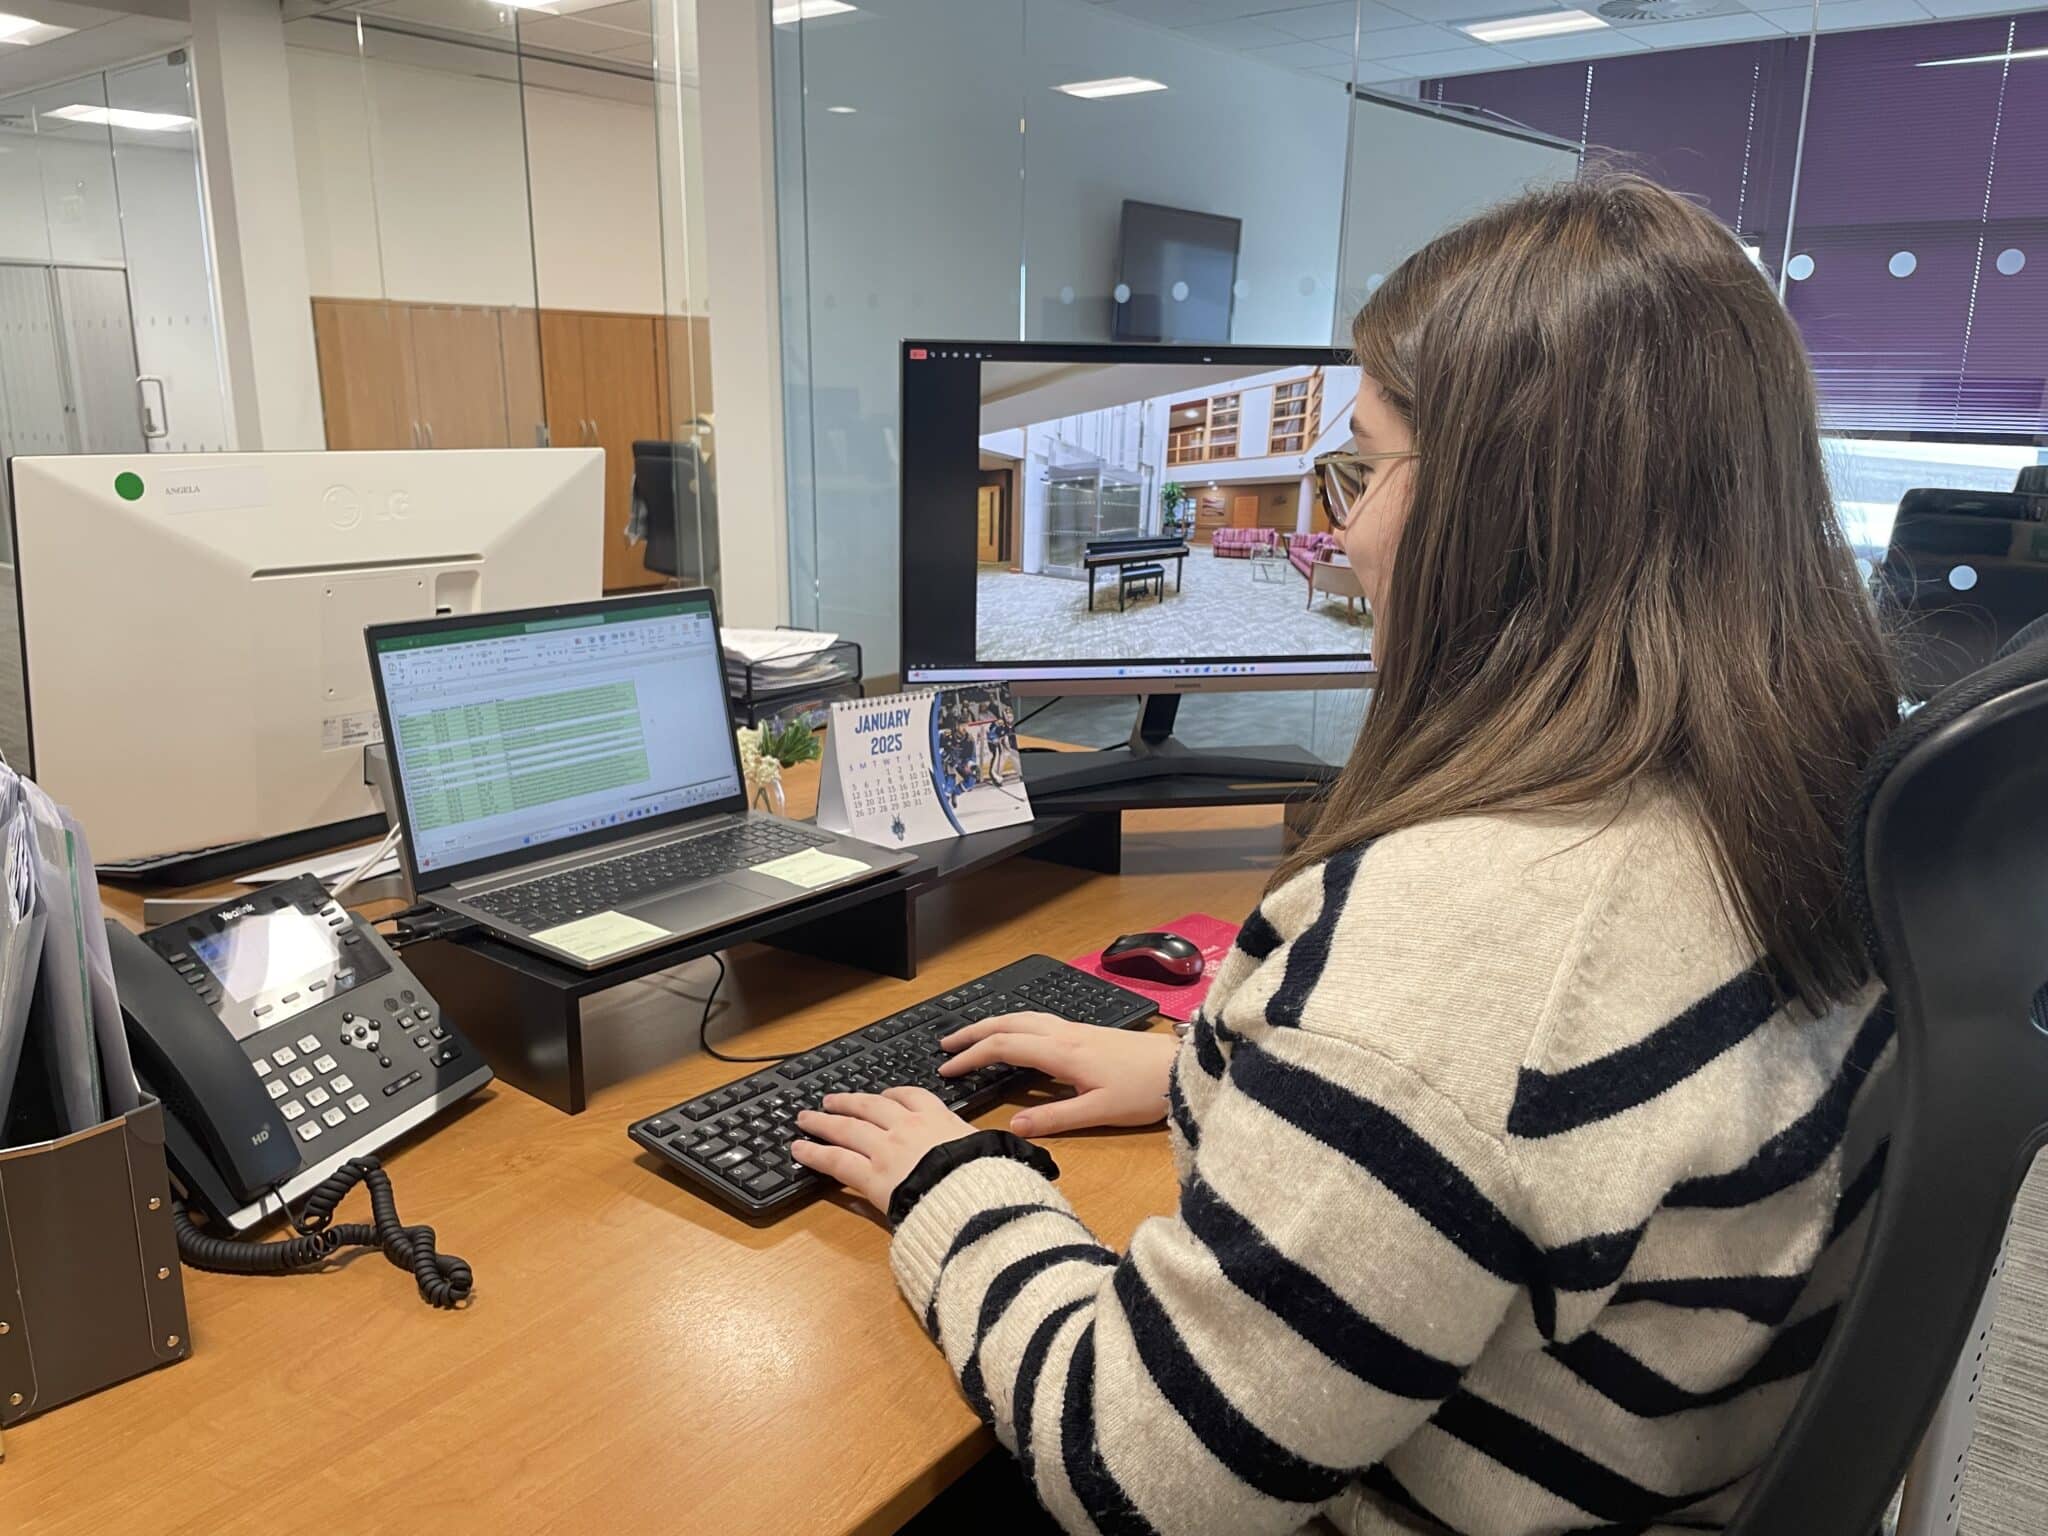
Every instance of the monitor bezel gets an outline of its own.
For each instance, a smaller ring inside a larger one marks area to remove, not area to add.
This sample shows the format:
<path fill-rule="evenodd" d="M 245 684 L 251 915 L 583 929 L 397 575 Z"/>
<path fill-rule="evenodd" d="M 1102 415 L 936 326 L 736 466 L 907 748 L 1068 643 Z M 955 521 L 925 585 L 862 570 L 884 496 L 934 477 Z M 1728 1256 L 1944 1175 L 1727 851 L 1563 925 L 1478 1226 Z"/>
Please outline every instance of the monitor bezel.
<path fill-rule="evenodd" d="M 447 889 L 520 866 L 537 864 L 603 845 L 646 836 L 723 815 L 745 812 L 749 802 L 736 739 L 729 694 L 724 681 L 724 658 L 716 595 L 709 587 L 662 590 L 522 609 L 459 614 L 365 627 L 367 657 L 385 744 L 393 801 L 385 813 L 400 828 L 399 851 L 412 889 L 417 893 Z M 735 794 L 625 825 L 594 830 L 536 848 L 520 848 L 433 870 L 423 876 L 417 864 L 402 766 L 391 743 L 391 715 L 378 650 L 380 642 L 439 631 L 571 618 L 592 613 L 670 605 L 701 598 L 710 612 L 718 661 L 723 722 L 722 737 L 738 788 Z"/>
<path fill-rule="evenodd" d="M 1335 689 L 1370 687 L 1377 668 L 1369 651 L 1357 654 L 1118 657 L 1053 660 L 1035 658 L 975 660 L 971 663 L 914 663 L 909 639 L 910 486 L 899 474 L 899 585 L 898 652 L 904 686 L 941 686 L 956 683 L 1006 682 L 1019 696 Z M 1245 366 L 1257 370 L 1299 365 L 1356 367 L 1356 355 L 1344 347 L 1130 343 L 1060 343 L 908 338 L 899 347 L 898 420 L 908 435 L 907 376 L 913 349 L 962 355 L 978 362 L 1038 362 L 1092 364 L 1146 363 Z"/>

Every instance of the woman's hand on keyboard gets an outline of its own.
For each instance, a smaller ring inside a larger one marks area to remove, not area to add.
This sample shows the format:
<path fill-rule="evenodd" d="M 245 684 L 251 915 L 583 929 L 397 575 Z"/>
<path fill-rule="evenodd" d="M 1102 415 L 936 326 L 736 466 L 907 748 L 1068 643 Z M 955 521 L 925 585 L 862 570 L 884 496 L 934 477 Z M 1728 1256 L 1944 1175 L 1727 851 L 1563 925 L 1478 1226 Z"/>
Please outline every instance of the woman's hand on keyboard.
<path fill-rule="evenodd" d="M 974 1133 L 974 1126 L 962 1120 L 934 1094 L 922 1087 L 898 1086 L 879 1094 L 845 1093 L 825 1095 L 822 1111 L 803 1110 L 795 1122 L 807 1138 L 792 1141 L 790 1151 L 796 1162 L 838 1181 L 885 1214 L 896 1186 L 935 1147 Z"/>
<path fill-rule="evenodd" d="M 937 1069 L 951 1078 L 997 1063 L 1037 1070 L 1076 1089 L 1074 1097 L 1018 1111 L 1009 1127 L 1018 1134 L 1039 1136 L 1091 1127 L 1147 1125 L 1165 1118 L 1168 1080 L 1179 1042 L 1170 1035 L 1110 1029 L 1034 1012 L 987 1018 L 941 1039 L 942 1046 L 955 1054 Z"/>

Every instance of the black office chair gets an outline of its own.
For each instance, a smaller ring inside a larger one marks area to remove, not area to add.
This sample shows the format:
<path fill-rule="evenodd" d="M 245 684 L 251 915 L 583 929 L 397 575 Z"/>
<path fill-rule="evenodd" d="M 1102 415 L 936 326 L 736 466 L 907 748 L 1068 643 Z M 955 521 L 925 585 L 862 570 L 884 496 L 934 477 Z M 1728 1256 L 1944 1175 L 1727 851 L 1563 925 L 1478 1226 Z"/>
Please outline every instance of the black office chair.
<path fill-rule="evenodd" d="M 699 449 L 694 443 L 644 440 L 633 442 L 635 500 L 645 509 L 641 527 L 647 544 L 643 560 L 649 570 L 680 579 L 685 585 L 710 584 L 716 577 L 716 543 L 715 514 Z"/>
<path fill-rule="evenodd" d="M 1907 694 L 1924 700 L 1989 663 L 2024 624 L 2048 611 L 2048 497 L 2029 493 L 1924 488 L 1909 490 L 1901 500 L 1873 587 L 1897 632 Z"/>
<path fill-rule="evenodd" d="M 1906 720 L 1871 765 L 1849 833 L 1850 875 L 1876 965 L 1890 990 L 1898 1031 L 1899 1110 L 1868 1246 L 1849 1299 L 1782 1437 L 1728 1531 L 1728 1536 L 1872 1536 L 1924 1438 L 1972 1331 L 1981 1328 L 1980 1302 L 1999 1255 L 2016 1192 L 2048 1135 L 2048 1022 L 2036 1006 L 2048 973 L 2048 643 L 2035 639 L 1939 694 Z M 1940 1468 L 1933 1509 L 1952 1499 L 1961 1477 L 1960 1446 L 1953 1465 Z"/>

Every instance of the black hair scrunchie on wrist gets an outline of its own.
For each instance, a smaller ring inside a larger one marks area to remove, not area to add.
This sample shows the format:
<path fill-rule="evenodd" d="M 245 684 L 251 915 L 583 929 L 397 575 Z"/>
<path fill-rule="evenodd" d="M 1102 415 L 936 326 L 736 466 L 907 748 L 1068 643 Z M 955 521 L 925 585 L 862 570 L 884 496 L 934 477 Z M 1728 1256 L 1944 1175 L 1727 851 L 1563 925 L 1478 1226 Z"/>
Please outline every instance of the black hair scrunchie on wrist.
<path fill-rule="evenodd" d="M 1023 1163 L 1050 1180 L 1059 1177 L 1058 1165 L 1046 1150 L 1007 1130 L 987 1129 L 941 1144 L 929 1150 L 892 1191 L 886 1215 L 892 1227 L 899 1226 L 920 1199 L 959 1166 L 984 1157 L 1006 1157 Z"/>

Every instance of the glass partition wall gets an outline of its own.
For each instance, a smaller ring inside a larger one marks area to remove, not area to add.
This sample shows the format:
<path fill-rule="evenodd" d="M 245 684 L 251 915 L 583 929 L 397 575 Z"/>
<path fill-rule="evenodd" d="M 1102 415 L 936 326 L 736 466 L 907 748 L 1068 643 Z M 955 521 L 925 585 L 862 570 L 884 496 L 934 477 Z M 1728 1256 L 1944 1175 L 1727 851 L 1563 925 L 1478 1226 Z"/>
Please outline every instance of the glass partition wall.
<path fill-rule="evenodd" d="M 327 437 L 330 448 L 603 447 L 607 464 L 603 580 L 608 591 L 716 581 L 717 564 L 703 263 L 698 157 L 693 8 L 681 14 L 647 0 L 521 7 L 466 0 L 392 0 L 372 5 L 288 9 L 287 46 Z"/>
<path fill-rule="evenodd" d="M 795 621 L 853 634 L 883 676 L 897 668 L 896 344 L 906 336 L 1087 341 L 1115 337 L 1119 222 L 1131 204 L 1239 221 L 1242 237 L 1228 333 L 1235 343 L 1343 343 L 1351 316 L 1395 264 L 1456 219 L 1531 184 L 1608 167 L 1637 170 L 1703 202 L 1735 230 L 1799 322 L 1816 361 L 1842 516 L 1860 547 L 1882 546 L 1902 487 L 1930 483 L 2004 488 L 2048 446 L 2048 258 L 2048 98 L 2048 10 L 1996 0 L 1901 6 L 1780 6 L 1743 0 L 1670 21 L 1637 0 L 1606 0 L 1505 26 L 1490 0 L 795 0 L 773 7 L 791 608 Z M 1187 718 L 1197 739 L 1209 712 L 1237 740 L 1272 739 L 1279 710 L 1324 754 L 1342 756 L 1359 699 L 1325 694 L 1313 704 L 1203 699 Z M 1071 730 L 1098 745 L 1120 734 L 1097 710 Z M 1199 545 L 1204 482 L 1186 473 Z M 1039 723 L 1079 719 L 1062 703 Z"/>
<path fill-rule="evenodd" d="M 0 97 L 0 467 L 16 455 L 217 450 L 229 446 L 224 378 L 186 55 L 179 50 L 128 66 Z M 0 470 L 0 751 L 17 767 L 30 767 L 15 594 L 8 476 Z"/>

